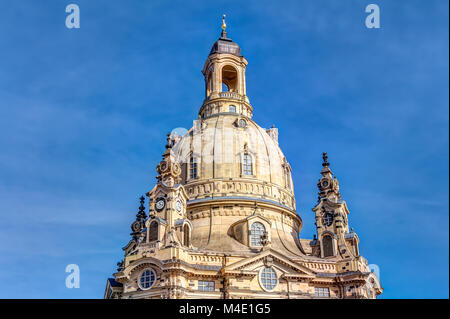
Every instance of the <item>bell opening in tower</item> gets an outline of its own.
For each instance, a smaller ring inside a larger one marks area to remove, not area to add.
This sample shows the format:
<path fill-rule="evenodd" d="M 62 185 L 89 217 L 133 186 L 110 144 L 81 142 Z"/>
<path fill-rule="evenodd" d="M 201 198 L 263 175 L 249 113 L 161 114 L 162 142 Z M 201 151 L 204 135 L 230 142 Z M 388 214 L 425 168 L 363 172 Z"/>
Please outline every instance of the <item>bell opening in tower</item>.
<path fill-rule="evenodd" d="M 222 68 L 222 92 L 236 92 L 237 90 L 237 85 L 238 79 L 237 72 L 235 68 L 229 65 L 227 65 Z"/>

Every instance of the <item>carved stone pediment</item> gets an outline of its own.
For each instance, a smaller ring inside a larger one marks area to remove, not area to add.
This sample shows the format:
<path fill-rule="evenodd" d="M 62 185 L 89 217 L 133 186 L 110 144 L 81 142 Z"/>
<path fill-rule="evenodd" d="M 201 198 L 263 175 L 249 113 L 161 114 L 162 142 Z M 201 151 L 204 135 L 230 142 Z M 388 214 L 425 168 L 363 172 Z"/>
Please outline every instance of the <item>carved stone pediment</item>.
<path fill-rule="evenodd" d="M 286 276 L 292 276 L 300 278 L 315 278 L 315 273 L 313 270 L 294 262 L 286 256 L 272 249 L 268 249 L 257 255 L 240 261 L 230 265 L 225 268 L 225 273 L 239 273 L 243 274 L 247 273 L 256 274 L 260 268 L 264 266 L 269 267 L 276 267 Z"/>

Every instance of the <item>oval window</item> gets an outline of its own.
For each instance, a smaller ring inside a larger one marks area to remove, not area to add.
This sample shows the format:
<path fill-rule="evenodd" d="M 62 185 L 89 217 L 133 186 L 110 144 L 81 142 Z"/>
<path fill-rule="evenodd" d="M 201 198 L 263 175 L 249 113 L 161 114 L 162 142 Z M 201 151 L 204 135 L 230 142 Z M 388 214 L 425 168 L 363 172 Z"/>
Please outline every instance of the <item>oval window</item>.
<path fill-rule="evenodd" d="M 272 267 L 264 267 L 261 272 L 260 275 L 260 281 L 263 288 L 267 290 L 272 290 L 276 287 L 277 283 L 277 275 L 275 271 Z"/>

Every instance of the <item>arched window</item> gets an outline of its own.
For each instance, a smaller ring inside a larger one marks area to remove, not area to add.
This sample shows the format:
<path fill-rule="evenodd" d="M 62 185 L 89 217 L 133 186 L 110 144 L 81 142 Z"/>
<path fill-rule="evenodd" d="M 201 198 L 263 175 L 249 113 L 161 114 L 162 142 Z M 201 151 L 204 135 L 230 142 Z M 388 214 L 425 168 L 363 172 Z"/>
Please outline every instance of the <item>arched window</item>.
<path fill-rule="evenodd" d="M 323 256 L 326 257 L 332 256 L 334 255 L 333 250 L 333 241 L 332 237 L 327 235 L 322 238 Z"/>
<path fill-rule="evenodd" d="M 152 221 L 149 228 L 149 241 L 157 241 L 158 239 L 158 224 L 156 221 Z"/>
<path fill-rule="evenodd" d="M 197 159 L 191 156 L 190 161 L 190 178 L 196 178 L 197 176 Z"/>
<path fill-rule="evenodd" d="M 213 80 L 212 71 L 210 71 L 208 75 L 207 86 L 207 94 L 209 97 L 209 95 L 213 90 Z"/>
<path fill-rule="evenodd" d="M 238 74 L 235 68 L 229 65 L 222 67 L 222 88 L 223 91 L 225 88 L 226 85 L 226 91 L 233 92 L 237 91 Z"/>
<path fill-rule="evenodd" d="M 186 223 L 183 228 L 184 241 L 184 245 L 186 246 L 190 246 L 190 229 L 188 225 Z"/>
<path fill-rule="evenodd" d="M 228 86 L 224 83 L 222 83 L 222 92 L 229 92 L 229 90 Z"/>
<path fill-rule="evenodd" d="M 229 108 L 229 112 L 234 113 L 236 113 L 236 106 L 232 105 L 230 105 Z"/>
<path fill-rule="evenodd" d="M 254 246 L 262 246 L 261 240 L 261 236 L 264 234 L 265 230 L 265 228 L 263 224 L 259 222 L 254 222 L 251 226 L 251 245 Z"/>
<path fill-rule="evenodd" d="M 246 152 L 243 156 L 243 167 L 242 172 L 243 170 L 243 175 L 253 175 L 252 161 L 252 157 L 247 153 Z"/>

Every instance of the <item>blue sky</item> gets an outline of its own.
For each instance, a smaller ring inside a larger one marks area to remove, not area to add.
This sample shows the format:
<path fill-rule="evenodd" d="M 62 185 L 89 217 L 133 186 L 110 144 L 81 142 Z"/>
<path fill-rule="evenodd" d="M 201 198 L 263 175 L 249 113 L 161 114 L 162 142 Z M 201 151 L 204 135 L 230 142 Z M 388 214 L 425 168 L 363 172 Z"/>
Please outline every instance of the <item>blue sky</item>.
<path fill-rule="evenodd" d="M 263 127 L 278 126 L 280 144 L 292 167 L 298 211 L 304 222 L 301 237 L 311 239 L 314 233 L 313 208 L 317 197 L 316 185 L 321 167 L 321 153 L 327 150 L 332 169 L 340 181 L 342 195 L 350 209 L 350 223 L 361 238 L 360 251 L 370 262 L 379 265 L 385 298 L 449 298 L 449 213 L 448 1 L 324 1 L 189 1 L 167 0 L 137 1 L 88 0 L 8 1 L 0 0 L 0 264 L 1 298 L 102 298 L 106 280 L 116 269 L 115 263 L 122 258 L 122 248 L 129 240 L 130 225 L 137 211 L 139 196 L 150 190 L 155 181 L 155 169 L 165 145 L 165 133 L 177 127 L 190 128 L 203 100 L 203 79 L 200 71 L 212 45 L 219 35 L 221 14 L 227 13 L 228 35 L 239 44 L 249 63 L 247 70 L 247 92 L 254 109 L 254 119 Z M 365 24 L 365 5 L 377 3 L 381 10 L 381 29 L 366 29 Z M 79 264 L 81 272 L 81 288 L 65 289 L 65 266 L 72 263 Z M 77 3 L 81 11 L 81 29 L 65 28 L 65 5 Z"/>

